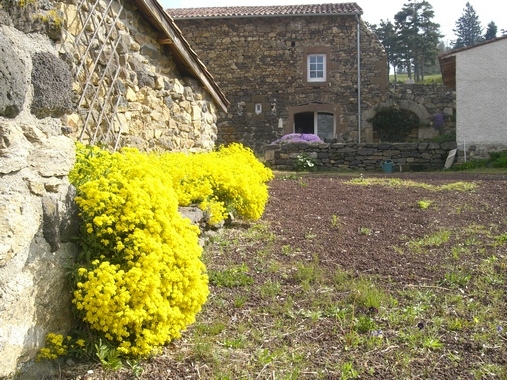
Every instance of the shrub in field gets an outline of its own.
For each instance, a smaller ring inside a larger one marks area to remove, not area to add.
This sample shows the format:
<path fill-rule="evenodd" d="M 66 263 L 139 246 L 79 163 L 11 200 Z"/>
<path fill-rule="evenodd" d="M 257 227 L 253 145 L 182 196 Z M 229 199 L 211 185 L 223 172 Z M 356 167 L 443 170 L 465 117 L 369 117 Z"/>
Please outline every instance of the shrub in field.
<path fill-rule="evenodd" d="M 82 246 L 81 265 L 77 271 L 77 282 L 73 300 L 82 318 L 90 327 L 116 346 L 120 352 L 133 356 L 147 356 L 159 347 L 180 335 L 180 331 L 193 321 L 208 295 L 207 278 L 204 265 L 200 260 L 201 249 L 198 243 L 198 229 L 178 213 L 178 202 L 176 194 L 171 185 L 166 184 L 166 173 L 148 156 L 133 150 L 125 150 L 120 153 L 109 154 L 96 148 L 88 149 L 79 149 L 78 163 L 70 178 L 77 185 L 78 193 L 76 200 L 81 212 L 82 226 L 81 242 Z"/>
<path fill-rule="evenodd" d="M 242 218 L 256 220 L 262 215 L 268 198 L 268 189 L 266 184 L 273 176 L 271 170 L 259 162 L 251 150 L 239 144 L 231 144 L 214 152 L 189 155 L 181 153 L 167 153 L 160 156 L 161 164 L 170 175 L 181 206 L 186 206 L 190 204 L 198 204 L 203 210 L 207 210 L 210 214 L 210 223 L 214 224 L 223 220 L 231 212 Z"/>
<path fill-rule="evenodd" d="M 82 248 L 79 265 L 75 274 L 74 303 L 80 316 L 97 335 L 100 340 L 105 340 L 120 353 L 132 357 L 146 357 L 171 340 L 180 336 L 182 330 L 194 321 L 209 293 L 206 269 L 200 258 L 202 250 L 198 243 L 199 230 L 179 214 L 178 206 L 197 202 L 211 213 L 214 220 L 220 221 L 230 209 L 245 218 L 256 219 L 261 216 L 268 196 L 266 182 L 272 177 L 271 171 L 256 160 L 251 151 L 237 144 L 211 153 L 190 155 L 175 153 L 159 154 L 143 154 L 134 149 L 124 149 L 118 153 L 110 153 L 95 147 L 85 147 L 79 144 L 77 150 L 77 162 L 69 177 L 77 189 L 76 203 L 79 207 L 82 226 L 80 240 Z"/>
<path fill-rule="evenodd" d="M 489 153 L 491 165 L 494 168 L 507 168 L 507 151 L 500 151 L 498 152 L 491 152 Z"/>

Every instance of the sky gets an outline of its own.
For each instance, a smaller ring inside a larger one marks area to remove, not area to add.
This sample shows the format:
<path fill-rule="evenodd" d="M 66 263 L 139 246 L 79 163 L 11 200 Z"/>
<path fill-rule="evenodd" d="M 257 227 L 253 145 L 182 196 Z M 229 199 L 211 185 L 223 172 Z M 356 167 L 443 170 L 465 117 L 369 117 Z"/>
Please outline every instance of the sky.
<path fill-rule="evenodd" d="M 236 0 L 158 0 L 164 8 L 201 7 L 228 6 L 237 6 L 284 5 L 307 4 L 341 2 L 348 2 L 352 0 L 243 0 L 239 2 Z M 427 0 L 433 7 L 435 15 L 434 22 L 439 23 L 441 32 L 445 37 L 441 39 L 448 45 L 457 39 L 452 30 L 456 28 L 455 23 L 463 13 L 467 0 Z M 489 22 L 494 21 L 498 28 L 497 36 L 501 36 L 501 29 L 507 29 L 507 1 L 503 0 L 469 0 L 476 13 L 483 28 L 483 35 Z M 394 23 L 394 15 L 402 9 L 407 0 L 390 0 L 386 1 L 378 0 L 358 0 L 354 1 L 363 9 L 362 19 L 372 24 L 379 24 L 380 20 L 390 20 Z"/>

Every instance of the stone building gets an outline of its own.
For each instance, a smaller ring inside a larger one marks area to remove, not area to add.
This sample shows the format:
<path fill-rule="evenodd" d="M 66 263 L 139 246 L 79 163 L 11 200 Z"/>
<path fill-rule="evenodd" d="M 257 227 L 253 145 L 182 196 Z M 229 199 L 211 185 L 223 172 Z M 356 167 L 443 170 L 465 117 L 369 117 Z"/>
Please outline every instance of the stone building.
<path fill-rule="evenodd" d="M 82 141 L 94 143 L 99 142 L 116 148 L 127 145 L 144 150 L 211 150 L 214 146 L 217 132 L 216 119 L 218 110 L 225 112 L 228 102 L 211 75 L 192 49 L 172 20 L 156 0 L 109 1 L 91 0 L 73 0 L 56 4 L 57 14 L 61 14 L 64 27 L 56 46 L 62 59 L 69 65 L 74 77 L 73 87 L 75 110 L 66 119 L 70 135 Z"/>
<path fill-rule="evenodd" d="M 228 113 L 220 113 L 218 122 L 219 142 L 240 141 L 258 151 L 267 143 L 271 143 L 282 135 L 295 132 L 318 134 L 322 139 L 343 142 L 372 141 L 372 129 L 367 120 L 373 115 L 375 106 L 385 98 L 388 80 L 386 56 L 382 45 L 361 19 L 362 9 L 355 3 L 326 4 L 289 6 L 250 6 L 203 8 L 167 9 L 206 66 L 212 71 L 220 87 L 231 101 Z"/>
<path fill-rule="evenodd" d="M 0 0 L 0 359 L 0 379 L 17 377 L 26 380 L 47 378 L 54 363 L 45 361 L 36 364 L 33 360 L 49 332 L 67 334 L 73 323 L 68 267 L 74 264 L 79 250 L 72 238 L 78 233 L 77 212 L 74 201 L 75 191 L 69 183 L 68 175 L 75 162 L 75 141 L 106 145 L 112 150 L 124 146 L 133 146 L 145 151 L 163 150 L 204 151 L 212 149 L 215 143 L 217 111 L 226 111 L 228 102 L 211 75 L 185 40 L 172 20 L 155 0 L 112 0 L 20 1 Z"/>

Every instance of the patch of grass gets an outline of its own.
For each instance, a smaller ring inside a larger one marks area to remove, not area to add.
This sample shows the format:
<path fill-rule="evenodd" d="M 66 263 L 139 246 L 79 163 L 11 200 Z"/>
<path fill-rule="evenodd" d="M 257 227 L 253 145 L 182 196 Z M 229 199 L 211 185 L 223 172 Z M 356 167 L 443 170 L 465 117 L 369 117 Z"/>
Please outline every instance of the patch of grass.
<path fill-rule="evenodd" d="M 334 228 L 338 228 L 338 229 L 342 226 L 343 222 L 341 218 L 341 217 L 338 216 L 334 214 L 331 217 L 331 226 Z"/>
<path fill-rule="evenodd" d="M 279 282 L 277 281 L 272 281 L 270 280 L 261 285 L 260 292 L 260 294 L 263 299 L 276 297 L 280 292 L 281 290 L 281 286 Z"/>
<path fill-rule="evenodd" d="M 321 282 L 323 274 L 323 270 L 320 268 L 318 257 L 314 256 L 313 260 L 310 262 L 298 262 L 296 265 L 296 270 L 293 275 L 294 278 L 297 282 L 305 287 Z"/>
<path fill-rule="evenodd" d="M 442 245 L 448 242 L 451 235 L 451 231 L 447 230 L 440 230 L 433 233 L 434 234 L 427 235 L 421 239 L 409 242 L 408 244 L 409 248 L 417 252 L 422 252 L 423 248 L 427 248 Z"/>
<path fill-rule="evenodd" d="M 442 185 L 433 185 L 421 182 L 418 182 L 410 180 L 405 180 L 398 178 L 387 178 L 371 177 L 369 178 L 355 178 L 347 181 L 344 183 L 352 185 L 373 186 L 404 187 L 415 187 L 433 191 L 455 191 L 464 192 L 473 191 L 477 187 L 476 183 L 459 181 Z"/>
<path fill-rule="evenodd" d="M 346 362 L 342 364 L 341 363 L 340 374 L 340 378 L 343 380 L 347 380 L 356 379 L 360 378 L 359 372 L 354 368 L 354 366 L 353 362 L 349 361 Z"/>
<path fill-rule="evenodd" d="M 372 232 L 370 228 L 362 227 L 359 230 L 360 234 L 363 235 L 371 235 Z"/>
<path fill-rule="evenodd" d="M 220 271 L 212 270 L 208 270 L 209 282 L 217 286 L 226 287 L 234 287 L 251 285 L 255 280 L 248 274 L 249 270 L 246 264 L 242 264 L 242 265 Z"/>
<path fill-rule="evenodd" d="M 454 271 L 446 273 L 444 277 L 443 284 L 449 286 L 454 287 L 452 286 L 462 287 L 460 288 L 466 287 L 468 283 L 470 280 L 471 276 L 469 272 L 461 270 L 457 271 Z"/>
<path fill-rule="evenodd" d="M 419 208 L 424 209 L 426 209 L 430 207 L 433 203 L 433 201 L 429 200 L 421 200 L 417 202 Z"/>

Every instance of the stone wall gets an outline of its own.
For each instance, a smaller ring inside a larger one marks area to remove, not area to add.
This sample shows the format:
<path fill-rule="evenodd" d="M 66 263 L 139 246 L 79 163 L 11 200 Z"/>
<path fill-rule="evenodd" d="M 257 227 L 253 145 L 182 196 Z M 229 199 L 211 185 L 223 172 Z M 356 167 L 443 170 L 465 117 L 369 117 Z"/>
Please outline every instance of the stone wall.
<path fill-rule="evenodd" d="M 295 112 L 322 110 L 334 114 L 335 136 L 339 141 L 358 141 L 357 36 L 357 19 L 353 16 L 338 16 L 334 15 L 310 16 L 194 19 L 176 18 L 176 22 L 197 53 L 211 71 L 231 102 L 228 113 L 218 115 L 219 142 L 239 141 L 259 152 L 262 146 L 275 140 L 285 134 L 293 132 L 293 117 Z M 385 53 L 377 38 L 361 23 L 361 44 L 362 106 L 364 110 L 372 109 L 386 98 L 387 80 Z M 305 69 L 307 53 L 323 51 L 329 53 L 329 79 L 324 85 L 311 85 L 306 82 Z M 261 112 L 255 112 L 255 104 L 261 104 Z"/>
<path fill-rule="evenodd" d="M 316 162 L 315 169 L 320 170 L 344 170 L 381 171 L 381 163 L 392 159 L 395 165 L 395 170 L 404 171 L 440 170 L 444 168 L 445 162 L 450 150 L 456 148 L 455 142 L 447 142 L 445 143 L 386 143 L 374 144 L 336 143 L 332 144 L 326 143 L 306 143 L 274 144 L 266 146 L 264 157 L 266 165 L 276 170 L 294 170 L 298 156 L 305 154 Z"/>
<path fill-rule="evenodd" d="M 385 102 L 379 105 L 379 107 L 388 107 L 395 104 L 399 107 L 414 112 L 419 118 L 422 125 L 411 137 L 420 140 L 431 139 L 443 135 L 455 136 L 456 130 L 456 93 L 448 88 L 441 84 L 390 84 L 389 99 Z M 368 114 L 374 116 L 374 112 L 369 111 Z"/>
<path fill-rule="evenodd" d="M 144 151 L 159 150 L 210 151 L 214 146 L 217 135 L 216 118 L 217 107 L 206 90 L 194 79 L 182 75 L 167 47 L 158 43 L 159 36 L 141 16 L 131 2 L 107 2 L 99 0 L 85 1 L 78 11 L 77 1 L 69 0 L 63 3 L 56 3 L 56 7 L 63 20 L 64 27 L 61 31 L 61 39 L 56 42 L 56 49 L 74 74 L 73 99 L 77 109 L 65 118 L 69 135 L 85 142 L 100 142 L 112 146 L 132 146 Z"/>
<path fill-rule="evenodd" d="M 77 228 L 73 197 L 74 193 L 67 176 L 75 161 L 74 141 L 61 132 L 66 128 L 59 117 L 72 109 L 72 77 L 67 65 L 58 58 L 58 54 L 47 35 L 33 32 L 45 29 L 36 19 L 26 15 L 17 8 L 14 19 L 4 8 L 0 10 L 0 110 L 0 321 L 0 378 L 8 377 L 15 372 L 20 364 L 34 357 L 42 345 L 48 331 L 66 333 L 71 325 L 72 319 L 69 287 L 66 274 L 68 265 L 74 262 L 77 248 L 70 240 Z M 23 379 L 42 378 L 36 370 L 30 370 Z"/>

